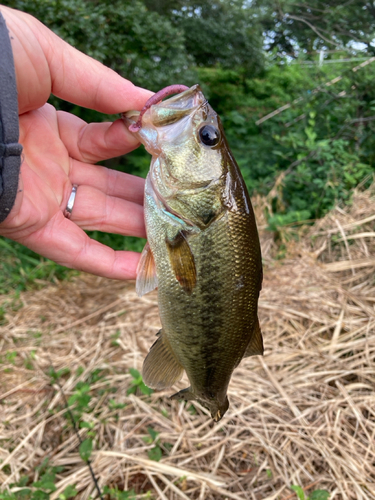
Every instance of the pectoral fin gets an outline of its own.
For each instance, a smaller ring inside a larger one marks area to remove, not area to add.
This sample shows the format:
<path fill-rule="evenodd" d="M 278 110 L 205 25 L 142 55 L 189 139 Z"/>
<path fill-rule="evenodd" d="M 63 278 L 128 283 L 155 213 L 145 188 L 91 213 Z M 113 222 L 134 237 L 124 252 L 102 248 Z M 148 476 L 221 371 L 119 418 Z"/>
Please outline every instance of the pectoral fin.
<path fill-rule="evenodd" d="M 166 243 L 172 268 L 176 278 L 184 290 L 189 294 L 191 293 L 195 286 L 196 282 L 196 270 L 194 257 L 192 253 L 184 232 L 179 231 L 173 240 L 166 239 Z"/>
<path fill-rule="evenodd" d="M 154 258 L 151 250 L 147 242 L 142 252 L 140 260 L 137 269 L 136 288 L 136 292 L 140 297 L 150 292 L 155 289 L 158 285 L 158 280 L 156 272 L 156 268 Z"/>
<path fill-rule="evenodd" d="M 262 355 L 264 350 L 263 343 L 262 335 L 261 332 L 258 318 L 257 317 L 254 327 L 253 333 L 249 343 L 243 357 L 247 357 L 255 355 Z"/>
<path fill-rule="evenodd" d="M 176 358 L 169 345 L 164 342 L 163 333 L 161 330 L 158 334 L 158 338 L 151 347 L 149 352 L 144 361 L 143 365 L 142 374 L 144 383 L 151 388 L 160 390 L 171 387 L 175 383 L 180 380 L 183 374 L 183 368 Z"/>

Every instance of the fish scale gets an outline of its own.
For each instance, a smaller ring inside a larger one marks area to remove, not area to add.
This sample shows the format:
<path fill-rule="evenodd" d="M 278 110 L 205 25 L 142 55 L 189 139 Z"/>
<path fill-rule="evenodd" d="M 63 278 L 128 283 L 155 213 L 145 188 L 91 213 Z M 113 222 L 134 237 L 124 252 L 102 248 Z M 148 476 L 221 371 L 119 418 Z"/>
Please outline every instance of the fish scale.
<path fill-rule="evenodd" d="M 198 85 L 142 112 L 142 123 L 136 135 L 153 157 L 145 188 L 145 219 L 148 243 L 142 253 L 137 278 L 137 291 L 141 295 L 158 286 L 158 301 L 162 329 L 144 362 L 143 371 L 144 382 L 154 389 L 165 389 L 177 382 L 185 370 L 191 386 L 171 397 L 189 400 L 196 399 L 209 410 L 215 421 L 220 420 L 228 409 L 227 391 L 232 373 L 243 357 L 263 353 L 263 343 L 257 316 L 258 299 L 262 280 L 261 252 L 254 214 L 246 187 L 238 167 L 229 149 L 219 117 L 207 103 Z M 124 117 L 128 125 L 135 124 L 137 112 L 131 112 Z"/>

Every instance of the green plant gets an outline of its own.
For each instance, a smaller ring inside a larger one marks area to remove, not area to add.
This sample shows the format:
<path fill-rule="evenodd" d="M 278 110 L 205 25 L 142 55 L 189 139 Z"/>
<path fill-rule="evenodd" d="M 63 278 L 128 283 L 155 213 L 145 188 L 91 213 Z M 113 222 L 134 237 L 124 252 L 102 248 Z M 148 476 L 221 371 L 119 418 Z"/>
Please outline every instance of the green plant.
<path fill-rule="evenodd" d="M 80 443 L 79 448 L 79 454 L 83 461 L 87 462 L 90 458 L 92 453 L 93 445 L 93 441 L 91 438 L 87 438 Z"/>
<path fill-rule="evenodd" d="M 147 431 L 149 435 L 144 437 L 143 440 L 146 444 L 150 444 L 154 443 L 154 447 L 149 450 L 148 451 L 148 456 L 151 460 L 158 461 L 161 459 L 162 455 L 162 451 L 159 445 L 159 432 L 155 431 L 152 427 L 147 427 Z"/>
<path fill-rule="evenodd" d="M 130 388 L 128 388 L 127 393 L 127 395 L 136 393 L 138 388 L 142 394 L 147 395 L 151 395 L 153 392 L 153 390 L 149 388 L 145 385 L 143 381 L 142 376 L 139 371 L 133 368 L 130 368 L 129 371 L 133 378 Z"/>
<path fill-rule="evenodd" d="M 91 397 L 89 393 L 91 389 L 89 383 L 85 382 L 79 382 L 76 386 L 74 391 L 72 395 L 68 399 L 68 403 L 69 407 L 74 407 L 74 413 L 76 418 L 80 418 L 83 412 L 90 412 L 89 404 L 91 400 Z"/>
<path fill-rule="evenodd" d="M 136 498 L 136 494 L 135 494 L 134 490 L 125 491 L 121 491 L 116 488 L 111 488 L 107 486 L 104 486 L 103 491 L 104 494 L 109 496 L 111 500 L 132 500 Z"/>
<path fill-rule="evenodd" d="M 70 277 L 78 273 L 76 271 L 72 271 L 49 260 L 41 257 L 20 244 L 0 236 L 0 294 L 7 294 L 21 291 L 33 287 L 42 287 L 46 281 L 52 282 Z"/>
<path fill-rule="evenodd" d="M 298 499 L 301 500 L 328 500 L 330 495 L 330 493 L 326 490 L 314 490 L 309 497 L 306 497 L 304 491 L 302 487 L 297 485 L 292 485 L 291 488 L 296 494 Z"/>
<path fill-rule="evenodd" d="M 155 444 L 148 452 L 148 456 L 150 460 L 159 461 L 162 457 L 164 449 L 167 453 L 172 449 L 172 444 L 167 442 L 161 443 L 159 437 L 160 433 L 156 431 L 151 427 L 147 427 L 148 435 L 142 438 L 146 444 Z"/>
<path fill-rule="evenodd" d="M 49 500 L 52 493 L 56 490 L 57 474 L 63 471 L 63 467 L 51 467 L 48 463 L 48 459 L 45 459 L 40 466 L 35 469 L 39 474 L 39 478 L 37 481 L 31 482 L 29 476 L 24 476 L 16 483 L 10 484 L 9 491 L 0 492 L 0 500 Z M 67 500 L 76 496 L 77 492 L 75 486 L 70 485 L 65 488 L 64 492 L 60 494 L 58 498 L 61 500 Z M 15 488 L 15 492 L 11 490 Z"/>
<path fill-rule="evenodd" d="M 68 499 L 76 497 L 77 493 L 75 486 L 68 485 L 64 490 L 62 494 L 60 494 L 58 498 L 61 500 L 68 500 Z"/>
<path fill-rule="evenodd" d="M 126 405 L 125 403 L 117 403 L 114 399 L 110 399 L 108 403 L 108 405 L 111 410 L 123 409 L 127 406 Z"/>
<path fill-rule="evenodd" d="M 15 351 L 7 351 L 5 355 L 5 360 L 14 365 L 15 364 L 15 360 L 17 356 L 17 352 Z"/>

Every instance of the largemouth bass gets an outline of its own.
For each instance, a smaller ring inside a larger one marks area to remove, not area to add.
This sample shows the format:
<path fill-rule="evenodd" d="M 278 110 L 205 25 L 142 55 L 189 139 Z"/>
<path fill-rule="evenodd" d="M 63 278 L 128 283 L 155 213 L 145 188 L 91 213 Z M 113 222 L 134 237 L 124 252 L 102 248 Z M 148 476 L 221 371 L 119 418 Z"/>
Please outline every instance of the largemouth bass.
<path fill-rule="evenodd" d="M 261 253 L 256 223 L 249 195 L 239 169 L 227 143 L 219 117 L 207 102 L 199 86 L 196 85 L 160 103 L 157 98 L 151 98 L 156 104 L 146 106 L 142 112 L 131 111 L 123 115 L 125 122 L 138 137 L 152 157 L 150 169 L 146 180 L 144 206 L 148 242 L 142 253 L 137 275 L 136 290 L 140 296 L 157 287 L 159 308 L 162 327 L 143 364 L 143 377 L 145 385 L 159 390 L 168 388 L 180 380 L 185 370 L 191 385 L 171 397 L 177 399 L 196 400 L 209 410 L 213 419 L 218 422 L 229 408 L 227 389 L 233 371 L 244 356 L 263 354 L 263 343 L 257 315 L 257 304 L 262 281 Z"/>

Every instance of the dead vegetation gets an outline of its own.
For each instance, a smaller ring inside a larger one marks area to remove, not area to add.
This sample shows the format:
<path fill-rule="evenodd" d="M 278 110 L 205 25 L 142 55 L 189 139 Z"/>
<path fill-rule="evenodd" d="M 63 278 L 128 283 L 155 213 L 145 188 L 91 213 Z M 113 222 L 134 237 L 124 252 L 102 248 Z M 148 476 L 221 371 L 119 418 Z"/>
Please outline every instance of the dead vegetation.
<path fill-rule="evenodd" d="M 49 498 L 56 500 L 67 485 L 76 485 L 79 499 L 95 498 L 96 492 L 88 468 L 78 453 L 78 440 L 67 416 L 61 391 L 48 374 L 52 362 L 55 371 L 70 368 L 59 380 L 68 399 L 80 381 L 88 381 L 90 401 L 79 417 L 92 427 L 94 447 L 90 460 L 100 485 L 135 490 L 140 499 L 150 490 L 157 499 L 222 499 L 285 500 L 297 497 L 289 488 L 293 483 L 302 486 L 308 494 L 315 489 L 327 489 L 335 500 L 375 500 L 375 188 L 355 195 L 353 205 L 345 210 L 337 208 L 313 227 L 297 242 L 289 229 L 278 236 L 284 241 L 286 257 L 278 260 L 276 248 L 268 232 L 262 233 L 265 275 L 260 304 L 260 318 L 265 340 L 265 356 L 245 359 L 234 373 L 229 389 L 230 409 L 219 425 L 213 424 L 206 411 L 197 404 L 192 407 L 167 399 L 173 391 L 143 395 L 140 391 L 127 395 L 133 380 L 129 368 L 141 369 L 142 362 L 160 326 L 155 295 L 137 298 L 133 285 L 84 275 L 67 282 L 22 294 L 22 308 L 12 308 L 7 297 L 1 297 L 1 305 L 7 303 L 6 324 L 0 327 L 0 349 L 2 353 L 0 403 L 0 483 L 4 490 L 27 474 L 31 481 L 37 479 L 36 467 L 47 457 L 51 466 L 64 466 L 57 476 L 56 489 Z M 161 461 L 150 460 L 148 451 L 160 447 Z M 149 427 L 159 433 L 156 441 L 150 439 Z M 84 427 L 78 431 L 84 440 L 90 428 Z M 186 386 L 184 380 L 176 389 Z"/>

